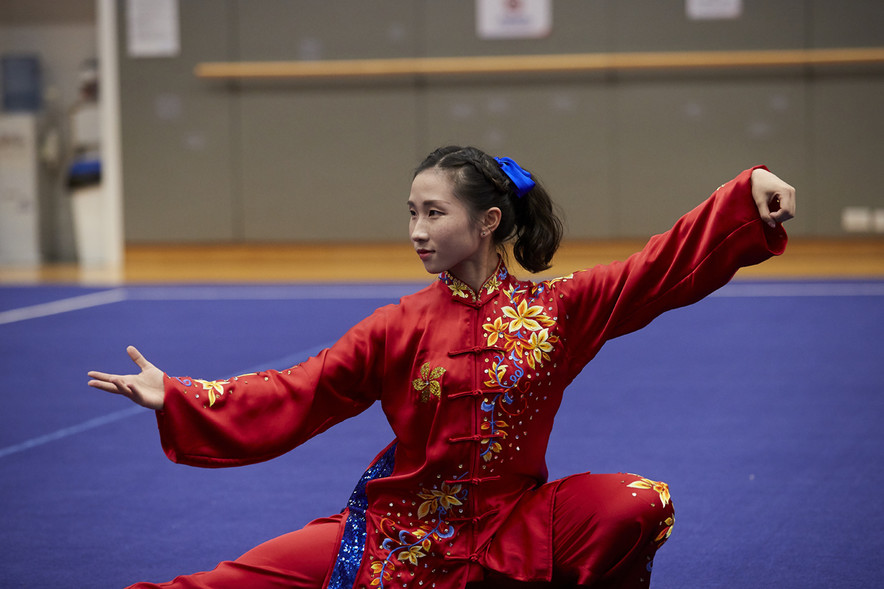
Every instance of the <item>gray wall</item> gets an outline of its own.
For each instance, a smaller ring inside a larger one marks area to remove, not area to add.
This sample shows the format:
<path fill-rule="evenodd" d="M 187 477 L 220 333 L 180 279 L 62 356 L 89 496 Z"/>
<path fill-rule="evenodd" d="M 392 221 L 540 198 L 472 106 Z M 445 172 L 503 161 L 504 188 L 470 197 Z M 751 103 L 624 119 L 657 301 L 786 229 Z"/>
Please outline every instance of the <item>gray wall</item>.
<path fill-rule="evenodd" d="M 193 67 L 203 61 L 274 60 L 689 50 L 781 49 L 884 45 L 884 4 L 878 0 L 745 0 L 742 19 L 693 23 L 685 18 L 684 0 L 555 0 L 552 35 L 542 40 L 482 41 L 475 35 L 475 0 L 184 0 L 180 4 L 182 54 L 173 58 L 132 58 L 126 55 L 125 5 L 121 3 L 121 81 L 126 235 L 129 242 L 309 241 L 391 241 L 405 239 L 407 197 L 411 168 L 434 147 L 449 143 L 474 144 L 496 154 L 507 154 L 537 172 L 566 212 L 569 238 L 637 237 L 664 230 L 679 215 L 745 167 L 762 162 L 799 188 L 801 217 L 792 224 L 793 235 L 843 236 L 839 217 L 844 206 L 883 207 L 884 68 L 789 68 L 776 70 L 412 79 L 378 82 L 208 81 L 195 78 Z"/>

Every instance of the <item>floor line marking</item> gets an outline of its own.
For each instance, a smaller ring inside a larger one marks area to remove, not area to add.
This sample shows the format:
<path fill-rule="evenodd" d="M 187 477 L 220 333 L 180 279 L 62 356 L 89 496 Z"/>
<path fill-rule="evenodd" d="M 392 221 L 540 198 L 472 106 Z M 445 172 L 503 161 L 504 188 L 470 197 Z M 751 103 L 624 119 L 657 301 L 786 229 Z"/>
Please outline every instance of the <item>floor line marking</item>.
<path fill-rule="evenodd" d="M 0 312 L 0 325 L 7 324 L 64 313 L 72 311 L 105 305 L 126 300 L 127 296 L 125 289 L 116 288 L 53 301 L 30 306 L 13 309 Z"/>
<path fill-rule="evenodd" d="M 0 459 L 5 457 L 59 440 L 137 415 L 143 414 L 148 410 L 143 407 L 136 405 L 68 427 L 62 428 L 51 433 L 35 437 L 0 449 Z M 323 349 L 330 346 L 333 342 L 316 346 L 270 361 L 259 364 L 232 375 L 228 379 L 241 374 L 259 372 L 273 368 L 280 369 L 287 368 L 316 354 Z"/>
<path fill-rule="evenodd" d="M 427 284 L 407 283 L 390 284 L 322 285 L 280 285 L 186 286 L 128 287 L 127 292 L 130 300 L 280 300 L 326 299 L 349 300 L 396 299 L 424 288 Z"/>
<path fill-rule="evenodd" d="M 94 418 L 73 426 L 60 429 L 54 432 L 36 437 L 17 444 L 0 449 L 0 458 L 36 447 L 111 423 L 142 413 L 144 408 L 140 406 L 134 406 L 112 413 Z"/>

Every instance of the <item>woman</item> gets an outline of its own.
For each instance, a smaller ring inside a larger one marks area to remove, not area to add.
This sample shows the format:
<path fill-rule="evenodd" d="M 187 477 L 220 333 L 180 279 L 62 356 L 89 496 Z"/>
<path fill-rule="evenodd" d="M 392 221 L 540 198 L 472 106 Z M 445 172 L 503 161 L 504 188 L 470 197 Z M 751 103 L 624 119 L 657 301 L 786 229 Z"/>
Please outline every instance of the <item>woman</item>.
<path fill-rule="evenodd" d="M 396 436 L 362 476 L 343 513 L 312 522 L 304 528 L 268 542 L 210 572 L 181 577 L 163 587 L 390 587 L 540 586 L 645 587 L 649 582 L 653 555 L 670 534 L 674 515 L 666 484 L 627 474 L 577 474 L 548 483 L 544 455 L 554 416 L 565 388 L 607 340 L 641 328 L 662 312 L 697 301 L 727 282 L 740 266 L 754 264 L 785 250 L 786 235 L 780 224 L 795 215 L 795 190 L 762 167 L 745 171 L 627 260 L 538 283 L 516 280 L 502 259 L 502 245 L 512 239 L 514 259 L 531 272 L 547 269 L 561 238 L 561 224 L 545 191 L 530 174 L 508 158 L 493 158 L 475 148 L 445 147 L 434 152 L 416 169 L 408 202 L 411 240 L 426 269 L 440 276 L 431 286 L 377 311 L 354 327 L 329 349 L 289 370 L 243 375 L 221 382 L 166 376 L 133 348 L 127 350 L 142 373 L 124 376 L 90 372 L 90 385 L 156 410 L 164 450 L 172 461 L 207 467 L 244 465 L 276 457 L 379 400 Z"/>

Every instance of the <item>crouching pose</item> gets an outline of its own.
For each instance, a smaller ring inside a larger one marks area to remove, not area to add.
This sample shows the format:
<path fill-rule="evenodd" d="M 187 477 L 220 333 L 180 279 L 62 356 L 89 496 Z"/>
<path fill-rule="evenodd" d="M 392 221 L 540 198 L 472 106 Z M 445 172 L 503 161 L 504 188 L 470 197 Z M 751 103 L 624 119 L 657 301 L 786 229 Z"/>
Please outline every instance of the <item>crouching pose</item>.
<path fill-rule="evenodd" d="M 445 147 L 430 154 L 416 169 L 408 201 L 411 241 L 426 270 L 439 276 L 429 287 L 373 312 L 328 349 L 294 367 L 215 380 L 167 376 L 131 347 L 127 351 L 142 371 L 137 376 L 90 372 L 90 386 L 122 395 L 156 411 L 162 446 L 171 461 L 206 467 L 236 466 L 272 459 L 379 401 L 396 437 L 364 472 L 343 511 L 260 545 L 233 561 L 159 585 L 140 583 L 135 587 L 460 589 L 466 587 L 647 587 L 655 552 L 670 536 L 674 515 L 667 484 L 631 474 L 578 474 L 548 482 L 545 453 L 554 418 L 566 387 L 608 340 L 641 328 L 663 312 L 695 302 L 727 283 L 738 269 L 783 252 L 787 239 L 781 224 L 795 214 L 795 190 L 762 167 L 746 170 L 627 260 L 540 282 L 519 281 L 505 262 L 504 243 L 512 242 L 513 258 L 532 273 L 549 267 L 563 232 L 549 196 L 532 175 L 510 159 L 492 157 L 475 148 Z"/>

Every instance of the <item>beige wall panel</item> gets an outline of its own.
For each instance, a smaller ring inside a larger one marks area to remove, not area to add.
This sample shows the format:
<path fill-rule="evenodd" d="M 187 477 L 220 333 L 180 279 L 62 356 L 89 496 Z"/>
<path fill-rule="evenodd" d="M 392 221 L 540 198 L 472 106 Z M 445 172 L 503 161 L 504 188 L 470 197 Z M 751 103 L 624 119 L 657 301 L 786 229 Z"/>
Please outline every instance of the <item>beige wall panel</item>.
<path fill-rule="evenodd" d="M 567 227 L 566 238 L 610 237 L 613 218 L 609 172 L 612 163 L 609 145 L 611 129 L 607 96 L 602 86 L 574 83 L 552 82 L 543 84 L 433 85 L 427 92 L 427 124 L 425 152 L 446 144 L 470 144 L 485 150 L 492 155 L 512 157 L 536 174 L 563 212 Z"/>
<path fill-rule="evenodd" d="M 616 180 L 618 204 L 616 234 L 623 236 L 643 236 L 666 230 L 677 217 L 697 204 L 723 183 L 750 166 L 763 163 L 794 184 L 806 175 L 807 145 L 805 91 L 801 79 L 736 79 L 732 80 L 630 81 L 616 87 Z M 804 221 L 798 219 L 789 227 L 793 233 L 800 232 Z"/>
<path fill-rule="evenodd" d="M 884 3 L 880 0 L 810 0 L 810 19 L 807 25 L 809 43 L 814 47 L 870 47 L 884 45 Z"/>
<path fill-rule="evenodd" d="M 239 59 L 245 60 L 286 60 L 359 59 L 412 56 L 416 41 L 416 13 L 421 3 L 409 0 L 236 0 Z"/>
<path fill-rule="evenodd" d="M 811 98 L 813 107 L 812 128 L 812 143 L 814 150 L 810 190 L 813 209 L 811 213 L 815 220 L 814 233 L 818 235 L 842 235 L 841 218 L 844 207 L 862 207 L 884 213 L 884 118 L 880 115 L 884 104 L 884 81 L 880 78 L 849 77 L 821 79 L 814 84 Z"/>
<path fill-rule="evenodd" d="M 415 164 L 415 103 L 413 90 L 408 87 L 363 88 L 342 91 L 338 88 L 303 88 L 294 92 L 288 89 L 247 92 L 241 96 L 242 122 L 240 159 L 242 163 L 242 224 L 246 240 L 332 241 L 407 240 L 407 205 L 411 171 Z"/>
<path fill-rule="evenodd" d="M 228 59 L 230 41 L 228 35 L 229 20 L 228 3 L 211 0 L 189 0 L 180 4 L 181 52 L 175 57 L 132 57 L 127 52 L 126 10 L 120 11 L 120 66 L 125 235 L 128 242 L 150 242 L 227 241 L 236 238 L 233 214 L 234 199 L 231 154 L 230 112 L 232 97 L 226 84 L 204 82 L 193 75 L 193 64 L 205 60 Z"/>
<path fill-rule="evenodd" d="M 882 68 L 613 74 L 412 79 L 350 82 L 231 82 L 198 80 L 192 70 L 201 61 L 326 59 L 628 51 L 774 49 L 813 46 L 882 45 L 882 2 L 867 0 L 801 0 L 778 2 L 744 2 L 742 18 L 722 21 L 689 21 L 683 0 L 555 0 L 551 35 L 541 39 L 492 41 L 477 38 L 474 0 L 226 0 L 190 0 L 180 3 L 182 51 L 176 58 L 133 59 L 125 56 L 125 14 L 121 14 L 121 64 L 126 232 L 128 241 L 393 241 L 404 237 L 404 204 L 412 167 L 430 150 L 444 143 L 468 143 L 515 157 L 537 172 L 566 212 L 569 238 L 643 237 L 661 230 L 726 179 L 755 162 L 765 162 L 800 189 L 801 217 L 792 224 L 792 234 L 840 235 L 840 211 L 871 191 L 880 158 Z"/>
<path fill-rule="evenodd" d="M 610 0 L 612 5 L 610 27 L 611 51 L 681 51 L 700 50 L 713 51 L 755 49 L 787 49 L 803 47 L 805 40 L 805 26 L 807 18 L 806 2 L 802 0 L 743 1 L 740 17 L 732 19 L 694 20 L 687 17 L 685 0 Z"/>

